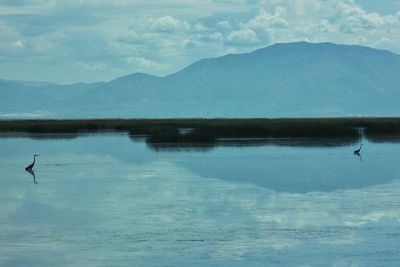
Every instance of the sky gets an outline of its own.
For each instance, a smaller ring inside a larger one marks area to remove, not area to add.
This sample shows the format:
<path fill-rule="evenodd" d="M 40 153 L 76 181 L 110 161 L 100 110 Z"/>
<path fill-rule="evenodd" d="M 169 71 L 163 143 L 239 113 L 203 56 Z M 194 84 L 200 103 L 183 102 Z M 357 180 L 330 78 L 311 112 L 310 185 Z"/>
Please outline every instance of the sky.
<path fill-rule="evenodd" d="M 168 0 L 72 0 L 68 1 L 54 0 L 0 0 L 0 79 L 47 81 L 63 83 L 108 81 L 121 76 L 139 72 L 162 76 L 175 72 L 200 59 L 220 56 L 230 53 L 239 53 L 248 52 L 277 43 L 301 41 L 316 42 L 331 42 L 343 44 L 355 44 L 388 50 L 400 54 L 400 0 Z"/>

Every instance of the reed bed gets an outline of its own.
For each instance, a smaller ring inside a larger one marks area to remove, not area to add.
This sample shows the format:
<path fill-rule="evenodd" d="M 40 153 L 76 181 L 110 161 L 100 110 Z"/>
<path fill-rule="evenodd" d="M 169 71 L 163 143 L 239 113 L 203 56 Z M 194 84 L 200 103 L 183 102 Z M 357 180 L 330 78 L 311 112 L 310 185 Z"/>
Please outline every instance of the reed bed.
<path fill-rule="evenodd" d="M 0 120 L 0 132 L 5 133 L 21 132 L 33 134 L 88 133 L 107 131 L 128 132 L 132 135 L 145 135 L 149 142 L 199 142 L 203 143 L 212 142 L 220 138 L 358 138 L 363 132 L 367 137 L 379 135 L 400 135 L 400 118 L 301 118 L 297 119 L 92 119 L 70 120 Z M 189 129 L 188 133 L 182 133 L 180 129 Z"/>

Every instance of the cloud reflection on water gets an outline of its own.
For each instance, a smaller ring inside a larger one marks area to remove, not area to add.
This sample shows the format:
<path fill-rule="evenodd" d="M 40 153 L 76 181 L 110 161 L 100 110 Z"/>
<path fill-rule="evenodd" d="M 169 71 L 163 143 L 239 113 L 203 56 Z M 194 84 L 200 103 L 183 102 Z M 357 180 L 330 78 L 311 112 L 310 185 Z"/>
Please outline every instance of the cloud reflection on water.
<path fill-rule="evenodd" d="M 141 143 L 134 143 L 124 136 L 89 136 L 81 139 L 39 140 L 12 139 L 2 143 L 5 151 L 15 151 L 12 157 L 1 156 L 0 219 L 0 265 L 8 266 L 123 265 L 171 266 L 206 265 L 216 266 L 315 265 L 396 265 L 400 249 L 398 238 L 400 234 L 400 178 L 396 168 L 398 148 L 374 144 L 367 145 L 364 163 L 359 162 L 348 147 L 334 147 L 327 150 L 312 147 L 298 148 L 277 146 L 233 147 L 219 147 L 205 153 L 185 152 L 155 153 Z M 19 164 L 23 161 L 27 146 L 44 151 L 36 170 L 41 182 L 35 186 L 26 180 L 26 174 Z M 267 166 L 259 168 L 261 178 L 269 183 L 258 184 L 247 177 L 253 177 L 252 166 L 258 166 L 260 161 Z M 292 179 L 293 188 L 281 190 L 286 184 L 281 182 L 291 169 L 301 180 Z M 366 173 L 370 176 L 352 177 L 349 172 L 325 173 L 336 168 Z M 316 182 L 321 185 L 321 191 L 309 186 Z M 238 180 L 229 178 L 237 174 Z M 239 173 L 241 166 L 246 171 Z"/>
<path fill-rule="evenodd" d="M 46 260 L 49 254 L 67 251 L 60 263 L 77 263 L 95 267 L 107 258 L 120 261 L 125 264 L 134 262 L 140 265 L 164 265 L 201 264 L 253 266 L 254 260 L 260 263 L 283 264 L 335 264 L 338 258 L 345 259 L 362 251 L 362 255 L 351 257 L 351 262 L 361 264 L 379 263 L 382 251 L 399 253 L 400 249 L 397 238 L 400 233 L 400 205 L 399 201 L 400 181 L 357 189 L 304 193 L 278 192 L 251 184 L 239 184 L 213 178 L 200 177 L 175 163 L 164 161 L 140 164 L 122 162 L 111 157 L 67 155 L 51 158 L 51 162 L 63 162 L 72 168 L 50 164 L 42 175 L 44 182 L 38 186 L 39 190 L 19 188 L 21 199 L 8 194 L 8 201 L 3 201 L 2 210 L 14 210 L 1 220 L 2 227 L 1 238 L 4 249 L 0 254 L 1 263 L 10 263 L 16 257 L 29 259 L 42 254 Z M 385 256 L 388 261 L 397 259 L 395 254 Z M 16 188 L 11 183 L 5 189 Z M 28 236 L 19 236 L 24 231 Z"/>

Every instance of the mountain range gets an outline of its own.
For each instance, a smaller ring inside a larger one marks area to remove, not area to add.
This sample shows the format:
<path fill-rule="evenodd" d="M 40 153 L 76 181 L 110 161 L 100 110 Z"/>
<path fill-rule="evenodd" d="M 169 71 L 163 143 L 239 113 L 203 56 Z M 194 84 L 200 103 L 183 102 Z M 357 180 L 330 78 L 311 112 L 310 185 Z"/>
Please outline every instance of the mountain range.
<path fill-rule="evenodd" d="M 354 116 L 400 116 L 400 55 L 388 51 L 353 45 L 341 45 L 330 43 L 317 43 L 297 42 L 291 43 L 277 44 L 245 54 L 231 54 L 215 58 L 202 59 L 175 73 L 162 77 L 139 73 L 129 75 L 107 82 L 60 85 L 48 82 L 39 82 L 0 80 L 0 118 L 44 117 L 49 118 L 141 118 L 200 117 L 311 117 Z"/>

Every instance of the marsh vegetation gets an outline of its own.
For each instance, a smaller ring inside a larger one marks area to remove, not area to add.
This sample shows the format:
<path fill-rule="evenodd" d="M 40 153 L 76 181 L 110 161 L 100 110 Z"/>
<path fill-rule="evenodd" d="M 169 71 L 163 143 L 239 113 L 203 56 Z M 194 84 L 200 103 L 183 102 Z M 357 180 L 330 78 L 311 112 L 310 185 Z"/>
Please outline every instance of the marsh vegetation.
<path fill-rule="evenodd" d="M 0 120 L 0 132 L 4 133 L 55 134 L 70 134 L 91 133 L 108 131 L 115 132 L 127 132 L 131 135 L 144 136 L 149 143 L 212 143 L 225 138 L 239 138 L 243 139 L 254 138 L 339 138 L 355 139 L 361 138 L 363 134 L 368 138 L 375 139 L 379 136 L 400 136 L 400 118 L 308 118 L 300 119 L 106 119 L 60 120 Z M 181 131 L 181 129 L 191 129 L 188 131 Z"/>

